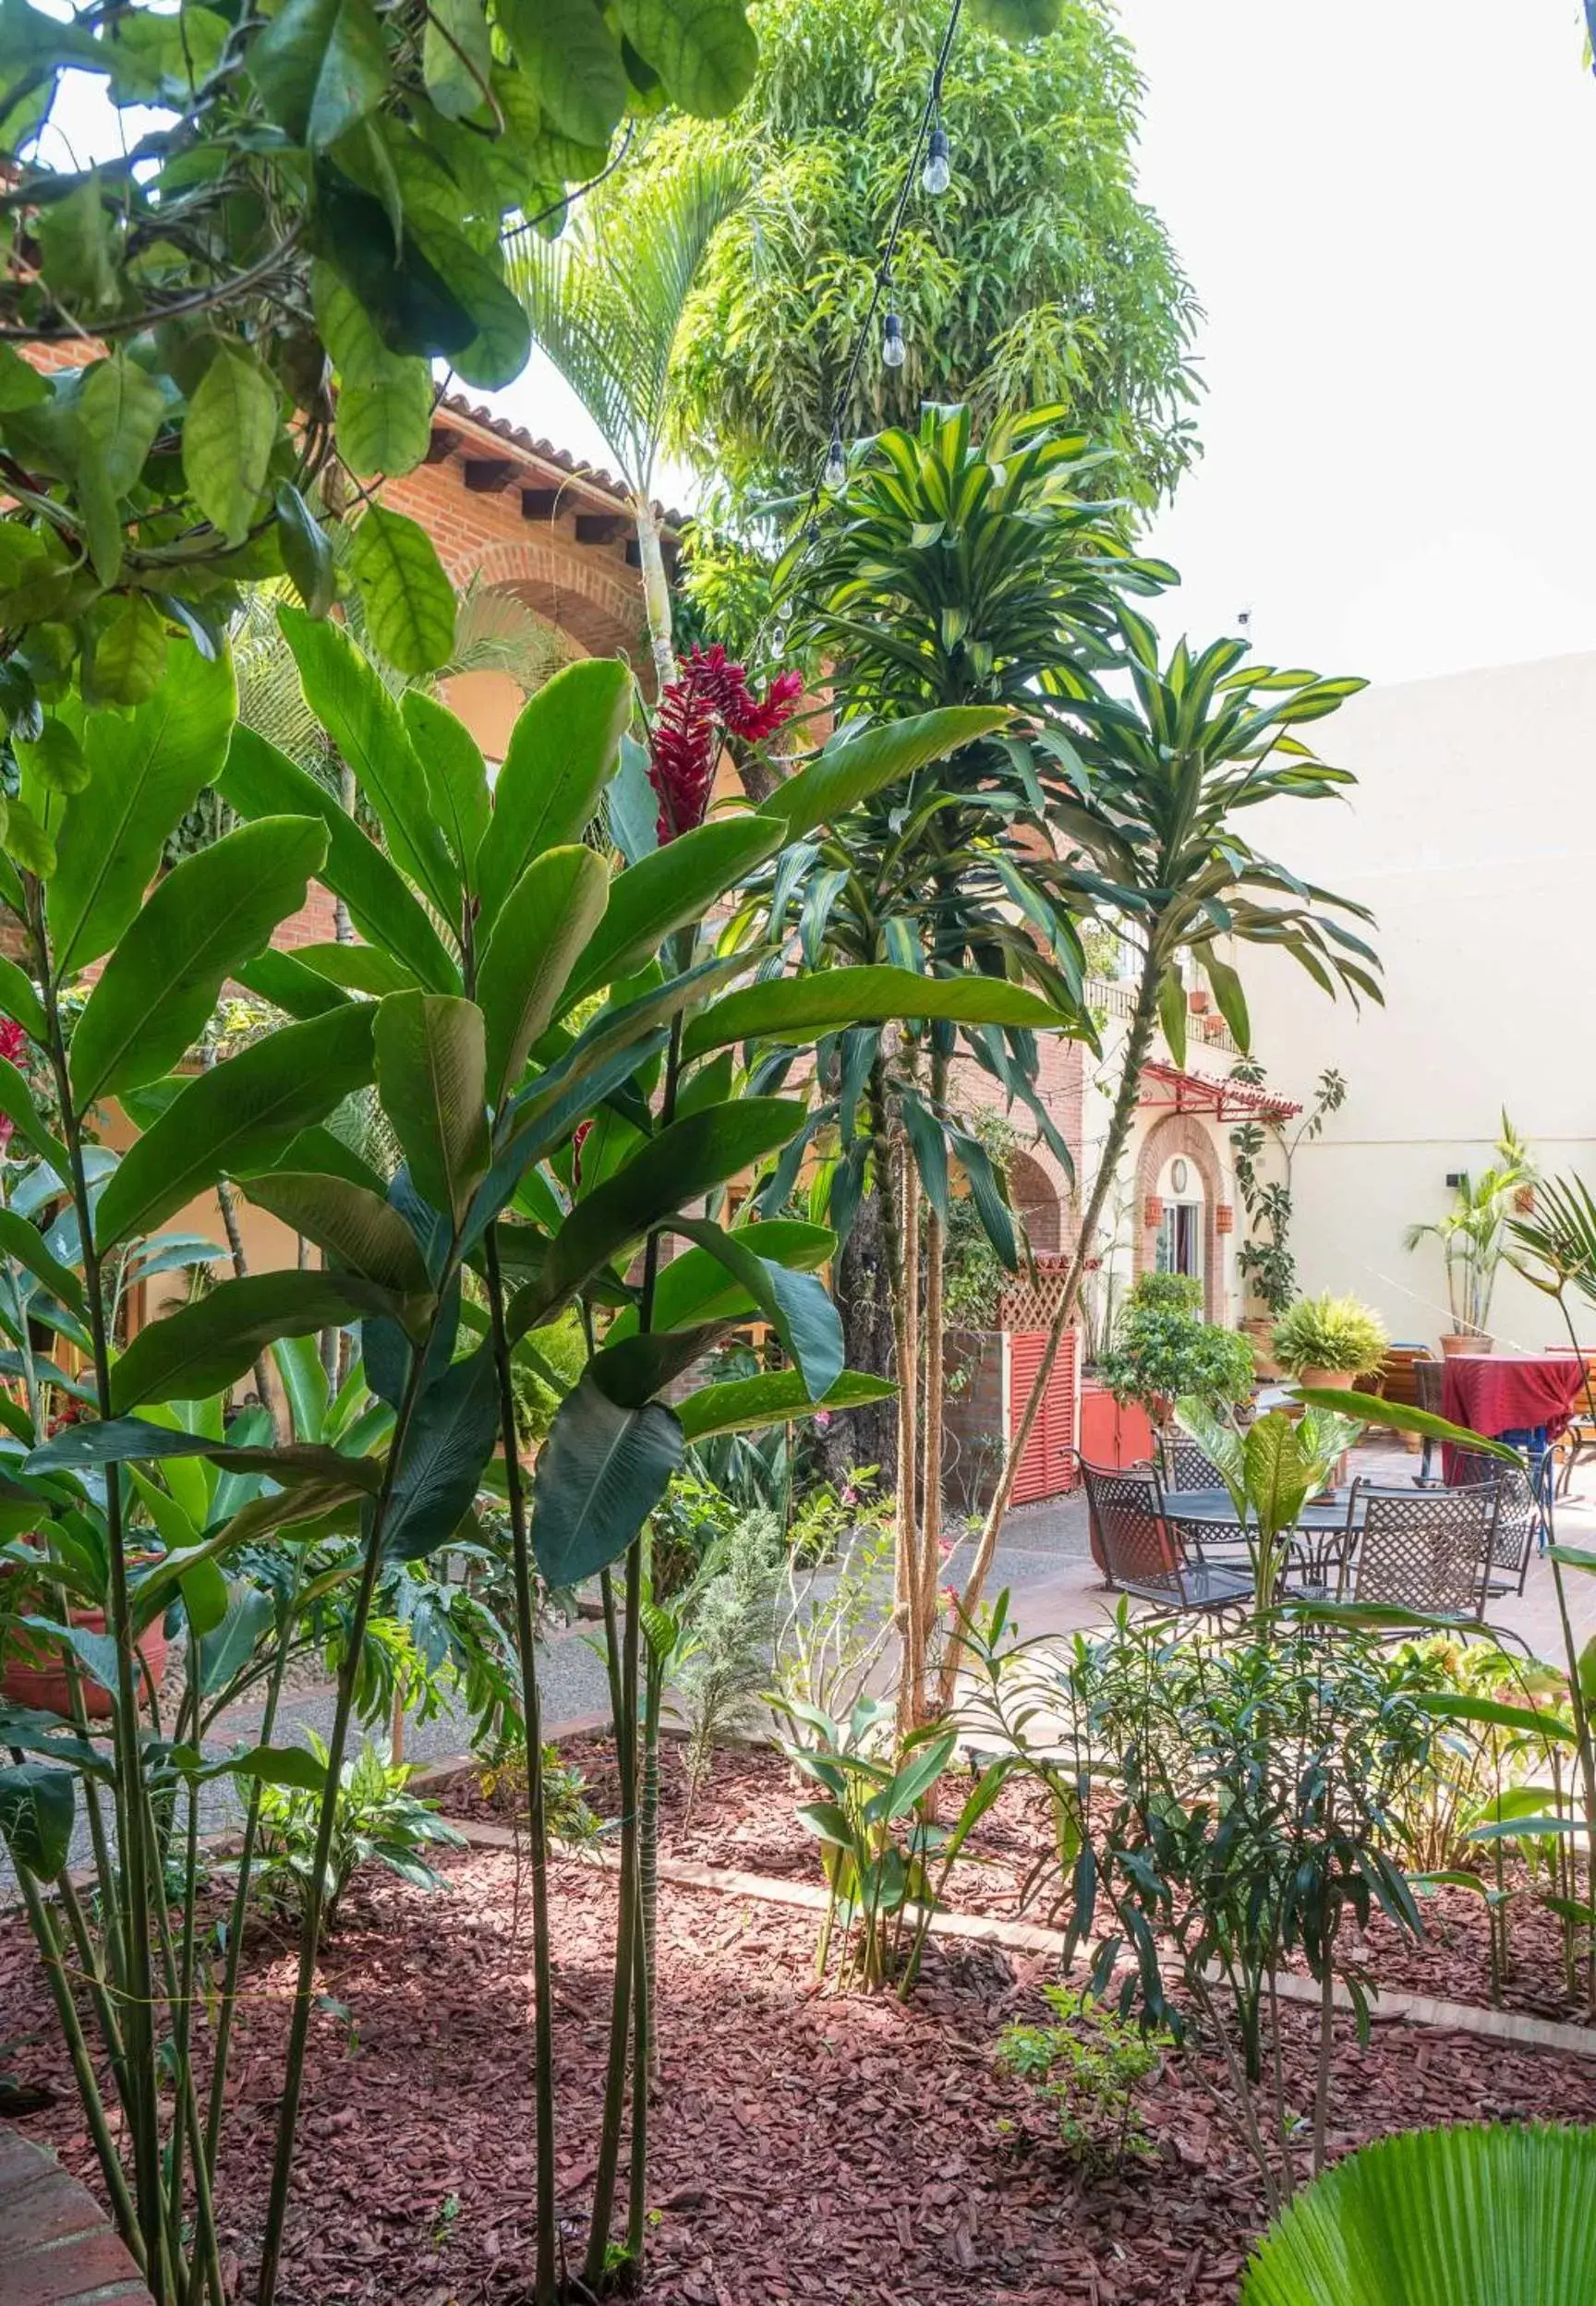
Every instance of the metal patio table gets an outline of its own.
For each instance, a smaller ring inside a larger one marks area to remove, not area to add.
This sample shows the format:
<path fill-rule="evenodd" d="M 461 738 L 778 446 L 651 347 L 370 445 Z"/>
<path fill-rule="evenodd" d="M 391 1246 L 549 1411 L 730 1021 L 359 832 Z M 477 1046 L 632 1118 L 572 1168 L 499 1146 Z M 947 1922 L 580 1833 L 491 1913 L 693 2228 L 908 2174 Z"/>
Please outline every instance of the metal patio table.
<path fill-rule="evenodd" d="M 1290 1532 L 1288 1576 L 1294 1573 L 1302 1586 L 1332 1590 L 1340 1566 L 1342 1540 L 1358 1533 L 1362 1520 L 1361 1500 L 1353 1501 L 1352 1520 L 1348 1523 L 1349 1489 L 1341 1488 L 1300 1509 Z M 1228 1491 L 1218 1489 L 1164 1491 L 1166 1517 L 1176 1526 L 1213 1531 L 1216 1542 L 1244 1543 L 1243 1530 Z"/>

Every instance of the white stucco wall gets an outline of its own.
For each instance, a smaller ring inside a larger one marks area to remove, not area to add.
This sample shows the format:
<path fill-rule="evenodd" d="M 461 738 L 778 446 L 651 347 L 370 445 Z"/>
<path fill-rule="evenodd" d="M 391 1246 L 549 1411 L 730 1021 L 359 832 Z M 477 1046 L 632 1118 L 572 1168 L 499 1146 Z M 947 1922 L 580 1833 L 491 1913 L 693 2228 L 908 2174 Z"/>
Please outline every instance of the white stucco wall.
<path fill-rule="evenodd" d="M 1388 996 L 1384 1010 L 1328 1003 L 1296 967 L 1269 955 L 1244 960 L 1257 1047 L 1280 1090 L 1301 1098 L 1324 1066 L 1339 1066 L 1350 1084 L 1345 1106 L 1297 1159 L 1295 1243 L 1303 1286 L 1353 1291 L 1379 1307 L 1397 1338 L 1434 1340 L 1447 1322 L 1439 1250 L 1404 1250 L 1404 1228 L 1447 1209 L 1446 1173 L 1487 1163 L 1504 1105 L 1547 1170 L 1578 1168 L 1596 1188 L 1596 1070 L 1587 1014 L 1596 930 L 1596 653 L 1367 691 L 1313 730 L 1327 758 L 1356 770 L 1360 781 L 1348 804 L 1308 803 L 1259 814 L 1256 838 L 1293 867 L 1375 908 Z M 1491 1327 L 1504 1343 L 1537 1346 L 1561 1334 L 1554 1306 L 1506 1271 L 1499 1280 Z M 1581 1341 L 1596 1344 L 1596 1308 L 1582 1322 Z"/>

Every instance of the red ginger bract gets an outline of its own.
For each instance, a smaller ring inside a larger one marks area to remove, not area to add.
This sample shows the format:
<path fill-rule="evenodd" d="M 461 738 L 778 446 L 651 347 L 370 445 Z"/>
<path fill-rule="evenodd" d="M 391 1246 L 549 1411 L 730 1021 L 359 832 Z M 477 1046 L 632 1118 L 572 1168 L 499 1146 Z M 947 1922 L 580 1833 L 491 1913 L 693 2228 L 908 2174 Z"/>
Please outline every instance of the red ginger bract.
<path fill-rule="evenodd" d="M 656 838 L 662 846 L 703 823 L 708 806 L 716 760 L 727 735 L 753 743 L 765 741 L 792 716 L 803 690 L 802 675 L 795 671 L 782 672 L 770 685 L 763 701 L 753 695 L 744 666 L 728 662 L 724 648 L 718 644 L 707 650 L 693 647 L 682 663 L 681 673 L 662 691 L 652 737 L 648 775 L 659 802 Z"/>

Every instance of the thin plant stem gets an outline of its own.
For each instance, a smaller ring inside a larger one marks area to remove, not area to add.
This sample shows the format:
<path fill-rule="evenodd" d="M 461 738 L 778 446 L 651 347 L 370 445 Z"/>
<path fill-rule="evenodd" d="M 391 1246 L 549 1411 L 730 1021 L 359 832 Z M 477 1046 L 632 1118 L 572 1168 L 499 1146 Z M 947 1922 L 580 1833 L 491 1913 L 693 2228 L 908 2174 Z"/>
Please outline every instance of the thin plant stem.
<path fill-rule="evenodd" d="M 515 1633 L 521 1672 L 527 1776 L 534 1962 L 534 2046 L 537 2194 L 536 2306 L 554 2306 L 558 2275 L 558 2203 L 556 2180 L 556 2111 L 552 2022 L 553 2010 L 548 1885 L 548 1837 L 539 1686 L 538 1681 L 532 1555 L 515 1422 L 512 1368 L 496 1225 L 488 1225 L 484 1246 L 490 1318 L 498 1382 L 514 1579 Z"/>
<path fill-rule="evenodd" d="M 414 1345 L 380 1491 L 369 1513 L 361 1572 L 345 1654 L 341 1661 L 312 1869 L 305 1889 L 300 1952 L 257 2290 L 257 2306 L 272 2306 L 278 2282 L 324 1902 L 323 1889 L 330 1859 L 343 1763 L 361 1652 L 378 1578 L 387 1514 L 427 1361 L 426 1347 Z"/>

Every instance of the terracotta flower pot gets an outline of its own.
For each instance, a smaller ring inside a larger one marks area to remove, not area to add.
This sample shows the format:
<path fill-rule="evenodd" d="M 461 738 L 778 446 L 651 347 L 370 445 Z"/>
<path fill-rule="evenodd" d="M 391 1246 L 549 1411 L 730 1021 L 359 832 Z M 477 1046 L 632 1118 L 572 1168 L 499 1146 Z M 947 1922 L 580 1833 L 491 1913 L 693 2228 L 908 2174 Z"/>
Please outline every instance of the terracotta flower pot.
<path fill-rule="evenodd" d="M 42 1635 L 13 1630 L 6 1638 L 4 1667 L 0 1669 L 0 1696 L 15 1705 L 70 1718 L 72 1710 L 70 1687 L 63 1646 Z M 158 1688 L 165 1667 L 169 1644 L 159 1618 L 140 1636 L 137 1649 L 152 1684 Z M 112 1695 L 81 1671 L 79 1677 L 85 1713 L 91 1720 L 108 1720 L 113 1711 Z M 71 1624 L 90 1634 L 103 1635 L 106 1630 L 104 1613 L 98 1610 L 75 1610 L 70 1612 Z"/>
<path fill-rule="evenodd" d="M 1251 1347 L 1257 1378 L 1264 1382 L 1274 1382 L 1282 1379 L 1286 1373 L 1273 1354 L 1272 1344 L 1275 1317 L 1267 1314 L 1244 1318 L 1239 1326 Z"/>
<path fill-rule="evenodd" d="M 1305 1387 L 1324 1389 L 1354 1390 L 1357 1384 L 1357 1372 L 1306 1368 L 1299 1372 L 1295 1382 Z"/>
<path fill-rule="evenodd" d="M 1448 1332 L 1442 1334 L 1441 1345 L 1444 1357 L 1488 1354 L 1493 1350 L 1493 1338 L 1479 1332 Z"/>

